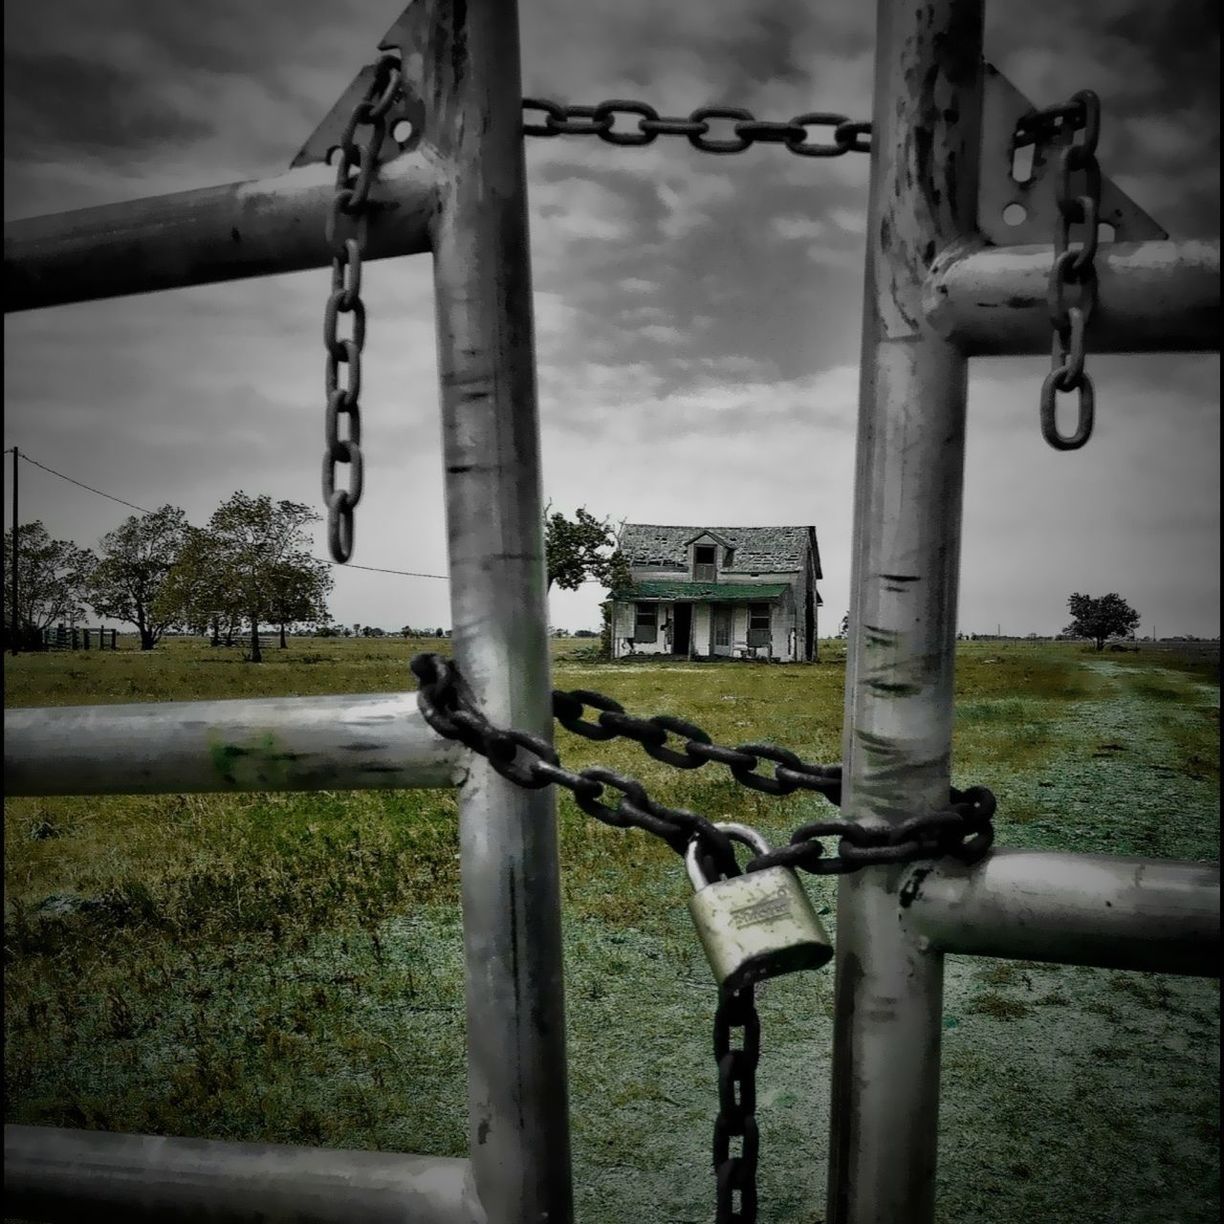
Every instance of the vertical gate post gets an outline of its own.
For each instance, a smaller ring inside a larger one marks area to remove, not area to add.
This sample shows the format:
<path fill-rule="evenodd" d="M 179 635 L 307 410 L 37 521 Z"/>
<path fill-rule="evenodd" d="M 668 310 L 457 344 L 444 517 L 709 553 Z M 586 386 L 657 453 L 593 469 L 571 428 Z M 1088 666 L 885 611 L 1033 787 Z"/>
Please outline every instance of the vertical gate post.
<path fill-rule="evenodd" d="M 12 449 L 12 541 L 10 562 L 11 566 L 11 587 L 9 625 L 11 634 L 11 652 L 15 657 L 19 652 L 20 620 L 18 609 L 19 581 L 18 583 L 20 542 L 19 536 L 18 468 L 19 464 L 19 448 L 15 445 Z"/>
<path fill-rule="evenodd" d="M 967 364 L 961 353 L 931 330 L 922 311 L 922 288 L 933 259 L 951 243 L 975 232 L 981 102 L 982 0 L 879 0 L 856 478 L 851 613 L 844 738 L 845 816 L 879 826 L 947 805 L 949 791 L 956 611 L 962 495 Z M 933 1219 L 942 995 L 942 959 L 919 948 L 899 927 L 897 894 L 904 868 L 879 866 L 841 877 L 839 887 L 828 1217 L 831 1224 L 928 1224 Z"/>
<path fill-rule="evenodd" d="M 429 30 L 421 37 L 425 138 L 442 164 L 432 230 L 454 651 L 480 707 L 493 722 L 550 738 L 552 725 L 531 289 L 523 153 L 517 5 L 511 0 L 417 0 Z M 553 789 L 524 791 L 475 758 L 460 795 L 461 872 L 465 942 L 471 1162 L 476 1188 L 491 1224 L 566 1224 L 572 1217 L 558 860 Z M 404 62 L 411 80 L 415 56 L 409 51 Z"/>

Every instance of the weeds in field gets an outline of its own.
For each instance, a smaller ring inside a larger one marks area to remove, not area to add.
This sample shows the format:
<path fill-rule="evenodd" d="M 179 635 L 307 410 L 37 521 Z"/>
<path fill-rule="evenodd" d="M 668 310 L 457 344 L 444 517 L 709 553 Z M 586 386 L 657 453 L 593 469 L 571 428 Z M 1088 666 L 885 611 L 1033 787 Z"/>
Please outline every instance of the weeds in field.
<path fill-rule="evenodd" d="M 5 1088 L 10 1121 L 460 1155 L 466 1151 L 463 990 L 456 797 L 445 791 L 12 799 L 6 801 Z M 988 784 L 1000 798 L 999 843 L 1217 859 L 1218 705 L 1210 707 L 1210 668 L 1127 654 L 1103 671 L 1073 647 L 969 645 L 958 654 L 954 782 Z M 683 910 L 689 886 L 672 851 L 640 831 L 617 831 L 590 820 L 565 793 L 558 800 L 574 1101 L 575 1147 L 592 1186 L 626 1168 L 665 1179 L 678 1200 L 706 1196 L 706 1171 L 691 1153 L 706 1146 L 714 1083 L 706 1046 L 713 987 Z M 408 658 L 446 643 L 383 641 L 294 644 L 259 667 L 241 664 L 238 653 L 176 640 L 157 652 L 19 657 L 8 670 L 9 705 L 401 690 L 409 687 Z M 819 665 L 618 666 L 557 657 L 555 684 L 603 690 L 637 714 L 673 713 L 700 724 L 722 744 L 771 739 L 816 762 L 841 759 L 843 660 L 827 652 Z M 1026 962 L 982 963 L 950 990 L 945 1039 L 951 1089 L 987 1030 L 1026 1033 L 1052 1016 L 1095 1023 L 1117 1033 L 1136 1017 L 1175 1015 L 1196 1034 L 1213 1024 L 1210 991 L 1142 974 L 1095 978 Z M 810 1143 L 812 1086 L 827 1070 L 832 975 L 792 978 L 765 992 L 764 1153 Z M 661 801 L 756 825 L 776 844 L 801 822 L 833 814 L 821 798 L 801 793 L 780 801 L 741 788 L 716 766 L 679 774 L 622 740 L 597 745 L 559 730 L 556 745 L 569 768 L 598 763 L 640 778 Z M 985 1094 L 1010 1166 L 1043 1168 L 1031 1191 L 1084 1196 L 1075 1176 L 1051 1175 L 1047 1152 L 1023 1148 L 1033 1116 L 1010 1097 L 1011 1047 L 980 1067 L 963 1093 Z M 1209 1143 L 1207 1093 L 1183 1086 L 1181 1142 Z M 835 926 L 835 881 L 804 877 L 814 903 Z M 1100 1056 L 1101 1073 L 1148 1079 L 1149 1061 Z M 659 1137 L 645 1156 L 632 1138 L 646 1124 Z M 1121 701 L 1135 725 L 1123 733 L 1112 723 Z M 1084 1050 L 1121 1048 L 1098 1038 Z M 1192 1205 L 1180 1219 L 1208 1219 Z"/>

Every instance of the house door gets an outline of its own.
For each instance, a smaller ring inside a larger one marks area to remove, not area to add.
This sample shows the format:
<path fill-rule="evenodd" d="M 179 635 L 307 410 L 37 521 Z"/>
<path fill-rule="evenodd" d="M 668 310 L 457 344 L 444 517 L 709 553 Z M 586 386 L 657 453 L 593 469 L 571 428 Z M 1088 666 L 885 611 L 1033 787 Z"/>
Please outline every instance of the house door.
<path fill-rule="evenodd" d="M 804 660 L 811 662 L 816 658 L 816 608 L 812 590 L 809 585 L 805 593 L 805 633 Z"/>
<path fill-rule="evenodd" d="M 726 604 L 714 604 L 712 611 L 712 654 L 729 656 L 731 652 L 732 640 L 732 620 L 733 608 Z"/>
<path fill-rule="evenodd" d="M 690 653 L 691 641 L 692 605 L 687 603 L 676 603 L 673 610 L 673 637 L 672 652 L 679 656 L 688 657 Z"/>

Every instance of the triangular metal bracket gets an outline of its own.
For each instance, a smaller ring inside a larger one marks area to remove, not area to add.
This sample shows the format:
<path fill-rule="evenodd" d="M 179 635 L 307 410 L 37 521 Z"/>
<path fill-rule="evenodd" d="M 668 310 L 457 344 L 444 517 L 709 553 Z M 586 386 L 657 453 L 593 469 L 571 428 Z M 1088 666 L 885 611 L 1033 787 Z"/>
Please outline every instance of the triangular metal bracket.
<path fill-rule="evenodd" d="M 1057 195 L 1060 151 L 1073 140 L 1074 132 L 1066 129 L 1041 139 L 1032 149 L 1031 178 L 1019 183 L 1014 176 L 1014 136 L 1020 118 L 1035 108 L 1025 96 L 989 63 L 984 64 L 984 79 L 978 229 L 991 244 L 1002 246 L 1052 243 L 1058 219 Z M 1168 234 L 1109 179 L 1103 177 L 1098 221 L 1113 227 L 1112 241 L 1129 242 L 1166 239 Z"/>
<path fill-rule="evenodd" d="M 387 116 L 388 137 L 384 142 L 377 159 L 380 165 L 416 148 L 423 132 L 425 118 L 424 105 L 415 92 L 419 86 L 419 27 L 423 18 L 427 19 L 429 6 L 411 2 L 377 45 L 379 50 L 399 50 L 404 68 L 404 83 Z M 291 168 L 330 162 L 356 106 L 364 97 L 376 69 L 375 63 L 362 68 L 291 162 Z"/>

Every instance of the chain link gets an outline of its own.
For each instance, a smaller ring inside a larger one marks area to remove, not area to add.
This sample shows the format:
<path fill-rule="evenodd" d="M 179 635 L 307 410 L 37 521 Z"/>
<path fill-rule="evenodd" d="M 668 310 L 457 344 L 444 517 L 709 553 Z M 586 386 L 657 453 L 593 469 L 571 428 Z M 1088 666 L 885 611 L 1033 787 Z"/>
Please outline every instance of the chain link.
<path fill-rule="evenodd" d="M 703 815 L 658 804 L 639 781 L 595 765 L 574 773 L 562 767 L 554 747 L 540 736 L 496 728 L 480 711 L 454 662 L 432 653 L 414 656 L 410 666 L 419 683 L 418 704 L 425 719 L 438 734 L 459 741 L 487 758 L 497 772 L 523 787 L 563 786 L 573 794 L 579 809 L 613 827 L 642 827 L 683 855 L 695 838 L 702 875 L 710 881 L 741 875 L 730 837 Z M 616 700 L 591 690 L 552 691 L 553 716 L 567 729 L 594 742 L 626 737 L 638 743 L 652 758 L 686 771 L 714 762 L 723 765 L 746 787 L 777 796 L 810 789 L 841 805 L 841 766 L 809 764 L 787 749 L 759 742 L 723 747 L 695 724 L 666 714 L 644 719 L 628 714 Z M 744 867 L 749 872 L 780 865 L 817 874 L 842 874 L 869 866 L 949 855 L 969 864 L 983 857 L 993 840 L 994 795 L 984 787 L 952 792 L 949 809 L 915 816 L 895 826 L 874 827 L 846 820 L 812 822 L 795 829 L 789 844 L 753 857 Z M 751 985 L 739 991 L 720 990 L 714 1026 L 714 1051 L 718 1072 L 719 1107 L 713 1137 L 717 1224 L 754 1224 L 757 1217 L 756 1173 L 759 1147 L 755 1079 L 760 1050 L 760 1028 Z M 826 857 L 821 838 L 838 837 L 838 855 Z M 762 761 L 773 762 L 772 776 L 757 770 Z M 732 1047 L 732 1031 L 742 1030 L 741 1045 Z M 682 752 L 668 746 L 671 737 L 682 740 Z M 593 720 L 585 716 L 587 709 L 599 711 Z"/>
<path fill-rule="evenodd" d="M 714 1022 L 714 1054 L 718 1071 L 719 1110 L 714 1125 L 713 1158 L 716 1180 L 716 1224 L 752 1224 L 757 1218 L 756 1174 L 759 1148 L 759 1130 L 755 1119 L 756 1097 L 755 1075 L 760 1053 L 760 1022 L 755 1008 L 754 987 L 750 985 L 738 991 L 721 990 Z M 731 1046 L 732 1029 L 742 1029 L 741 1045 L 737 1048 Z M 739 1150 L 732 1153 L 732 1143 L 739 1140 Z"/>
<path fill-rule="evenodd" d="M 556 751 L 543 739 L 523 732 L 499 730 L 478 711 L 453 662 L 431 653 L 413 658 L 411 668 L 420 683 L 418 702 L 424 717 L 439 734 L 457 740 L 489 759 L 495 770 L 524 787 L 563 786 L 571 792 L 581 810 L 614 827 L 638 827 L 657 835 L 682 856 L 693 837 L 698 838 L 707 879 L 740 875 L 730 839 L 703 815 L 665 806 L 650 796 L 640 782 L 599 766 L 572 772 L 561 767 Z M 725 766 L 742 785 L 777 797 L 810 790 L 841 806 L 842 766 L 807 763 L 789 750 L 769 744 L 745 743 L 732 748 L 717 744 L 697 725 L 666 715 L 644 719 L 628 714 L 616 700 L 588 690 L 552 691 L 553 715 L 564 728 L 588 739 L 604 741 L 619 737 L 634 740 L 654 759 L 687 771 L 713 762 Z M 745 865 L 748 872 L 782 865 L 821 875 L 848 873 L 864 866 L 946 856 L 973 863 L 983 856 L 993 841 L 994 795 L 982 786 L 962 791 L 952 788 L 948 808 L 918 815 L 894 826 L 871 826 L 852 821 L 834 820 L 804 824 L 793 833 L 789 844 L 756 856 Z M 839 838 L 837 855 L 827 857 L 820 838 Z M 681 740 L 681 752 L 668 745 L 672 736 Z M 761 762 L 773 762 L 772 773 L 760 770 Z M 604 793 L 609 790 L 620 792 L 614 804 Z M 587 709 L 599 711 L 595 720 L 585 717 Z"/>
<path fill-rule="evenodd" d="M 1053 331 L 1051 372 L 1044 379 L 1040 394 L 1040 420 L 1044 439 L 1057 450 L 1073 450 L 1085 445 L 1094 427 L 1095 389 L 1085 367 L 1085 331 L 1097 304 L 1097 277 L 1094 261 L 1097 250 L 1102 178 L 1096 155 L 1100 120 L 1099 98 L 1090 91 L 1079 91 L 1067 103 L 1023 116 L 1013 138 L 1015 146 L 1056 140 L 1067 132 L 1083 131 L 1083 140 L 1066 144 L 1060 154 L 1057 196 L 1058 217 L 1047 297 Z M 1069 435 L 1060 434 L 1056 418 L 1057 394 L 1078 392 L 1078 417 L 1075 431 Z M 1072 226 L 1083 226 L 1080 246 L 1071 246 Z M 1082 185 L 1076 190 L 1072 176 L 1082 175 Z M 1068 286 L 1077 290 L 1068 301 Z"/>
<path fill-rule="evenodd" d="M 661 117 L 656 109 L 640 100 L 614 99 L 594 105 L 565 105 L 548 99 L 524 98 L 523 110 L 543 112 L 543 122 L 525 122 L 522 131 L 526 136 L 593 135 L 607 143 L 622 146 L 643 146 L 651 143 L 659 136 L 683 136 L 700 151 L 719 154 L 741 153 L 757 143 L 781 143 L 793 154 L 810 157 L 837 157 L 849 152 L 870 153 L 871 123 L 852 121 L 843 114 L 810 111 L 785 122 L 757 120 L 749 110 L 730 107 L 700 107 L 686 117 Z M 833 128 L 833 141 L 823 143 L 809 138 L 809 128 Z M 712 122 L 730 126 L 730 135 L 719 138 L 709 136 Z M 618 128 L 618 120 L 629 121 Z"/>
<path fill-rule="evenodd" d="M 364 237 L 363 215 L 387 130 L 387 116 L 403 82 L 398 56 L 386 53 L 379 61 L 363 99 L 356 105 L 339 141 L 334 195 L 324 234 L 332 255 L 331 287 L 324 314 L 325 376 L 325 447 L 322 472 L 323 495 L 328 514 L 328 540 L 331 557 L 340 564 L 348 561 L 353 551 L 353 513 L 361 497 L 363 485 L 363 461 L 360 412 L 361 358 L 365 340 L 366 314 L 360 294 Z M 337 464 L 350 465 L 349 487 L 337 487 Z M 343 338 L 338 333 L 340 315 L 352 315 L 352 335 Z M 357 142 L 357 129 L 364 126 L 372 129 L 365 144 Z M 347 419 L 347 431 L 342 437 L 341 418 Z M 342 386 L 340 365 L 347 367 Z"/>

